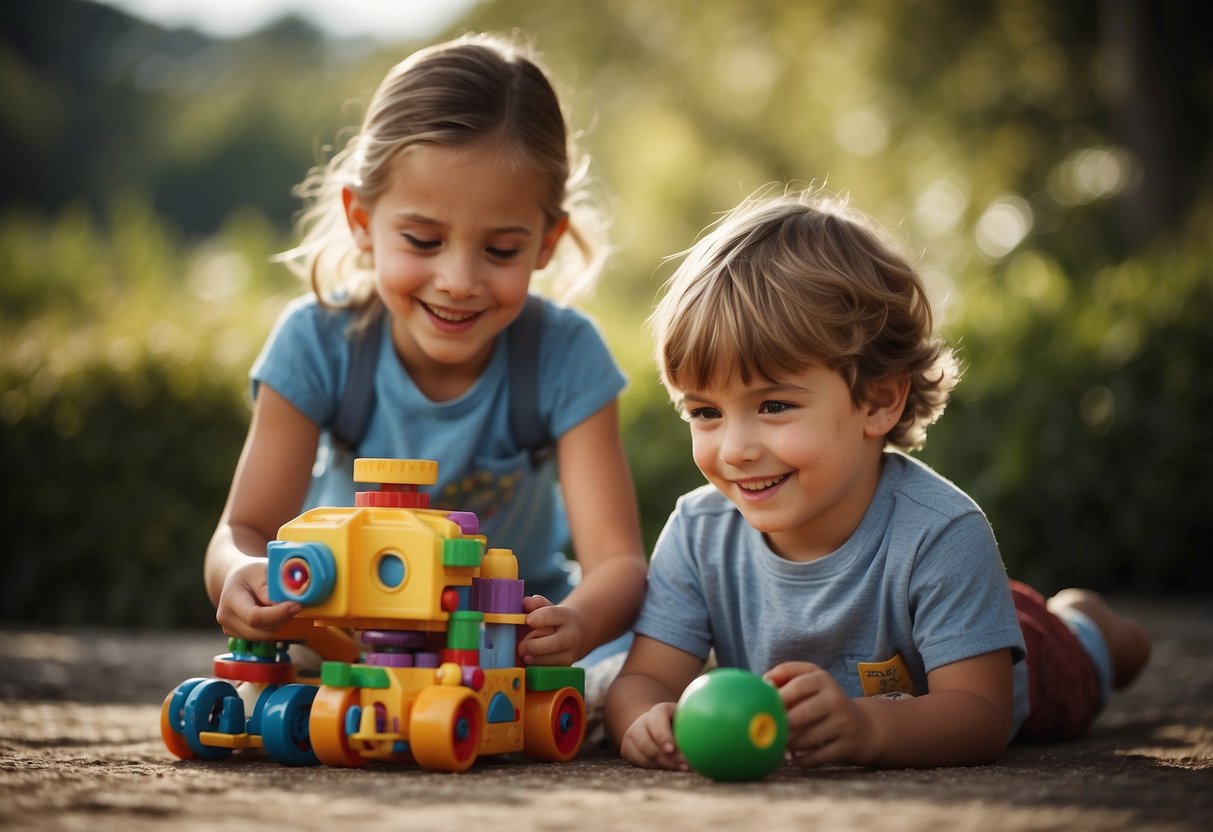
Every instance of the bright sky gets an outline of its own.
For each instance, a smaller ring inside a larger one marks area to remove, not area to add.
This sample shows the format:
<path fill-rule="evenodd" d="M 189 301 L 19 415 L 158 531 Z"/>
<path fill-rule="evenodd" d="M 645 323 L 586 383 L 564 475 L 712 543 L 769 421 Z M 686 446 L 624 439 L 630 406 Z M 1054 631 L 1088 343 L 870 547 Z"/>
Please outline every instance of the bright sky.
<path fill-rule="evenodd" d="M 143 19 L 168 27 L 192 26 L 207 34 L 217 37 L 230 37 L 246 34 L 289 12 L 305 17 L 322 30 L 337 36 L 370 36 L 384 40 L 422 39 L 435 34 L 480 0 L 97 0 Z"/>

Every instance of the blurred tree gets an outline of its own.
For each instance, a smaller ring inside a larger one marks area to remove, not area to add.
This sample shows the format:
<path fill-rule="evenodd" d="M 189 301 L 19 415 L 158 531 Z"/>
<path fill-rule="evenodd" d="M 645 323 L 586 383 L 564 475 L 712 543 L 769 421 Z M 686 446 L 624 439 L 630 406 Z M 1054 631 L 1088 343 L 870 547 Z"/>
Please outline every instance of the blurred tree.
<path fill-rule="evenodd" d="M 327 97 L 316 93 L 329 87 L 333 74 L 345 74 L 348 55 L 331 50 L 324 36 L 302 18 L 287 17 L 247 38 L 215 41 L 189 29 L 166 30 L 140 22 L 108 6 L 82 0 L 10 0 L 0 6 L 0 139 L 23 164 L 15 165 L 2 197 L 4 207 L 32 207 L 47 215 L 77 199 L 102 212 L 111 193 L 120 190 L 145 192 L 163 215 L 191 235 L 213 234 L 233 208 L 256 205 L 284 229 L 296 207 L 290 190 L 317 159 L 316 136 L 333 134 L 340 119 L 338 90 Z"/>
<path fill-rule="evenodd" d="M 1099 7 L 1101 90 L 1108 108 L 1114 138 L 1141 161 L 1144 174 L 1137 190 L 1119 201 L 1122 228 L 1130 245 L 1140 245 L 1181 225 L 1187 209 L 1203 193 L 1209 181 L 1213 147 L 1213 5 L 1203 2 L 1168 2 L 1144 3 L 1133 0 L 1101 0 Z"/>

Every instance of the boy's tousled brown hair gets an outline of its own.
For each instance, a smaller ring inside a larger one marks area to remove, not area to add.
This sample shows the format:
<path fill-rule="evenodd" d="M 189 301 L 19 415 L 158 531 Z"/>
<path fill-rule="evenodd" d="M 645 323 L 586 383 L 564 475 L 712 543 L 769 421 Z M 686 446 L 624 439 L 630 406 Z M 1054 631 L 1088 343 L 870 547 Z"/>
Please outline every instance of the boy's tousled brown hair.
<path fill-rule="evenodd" d="M 809 190 L 791 190 L 777 197 L 755 196 L 731 211 L 686 253 L 649 321 L 656 335 L 656 356 L 662 380 L 673 397 L 683 390 L 702 389 L 738 376 L 743 383 L 802 372 L 814 361 L 842 374 L 857 405 L 864 401 L 870 381 L 906 375 L 910 382 L 908 399 L 899 421 L 886 437 L 886 445 L 911 451 L 924 445 L 926 428 L 941 415 L 960 374 L 954 353 L 934 332 L 932 310 L 921 280 L 908 263 L 883 241 L 872 223 L 841 200 L 825 198 Z"/>

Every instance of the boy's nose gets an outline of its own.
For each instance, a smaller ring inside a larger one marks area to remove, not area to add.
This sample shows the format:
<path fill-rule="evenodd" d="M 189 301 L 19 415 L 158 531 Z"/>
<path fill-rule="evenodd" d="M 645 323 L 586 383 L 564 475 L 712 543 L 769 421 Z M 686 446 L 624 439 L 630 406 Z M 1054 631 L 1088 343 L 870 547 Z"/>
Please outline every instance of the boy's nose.
<path fill-rule="evenodd" d="M 732 465 L 740 464 L 754 460 L 757 456 L 759 447 L 753 427 L 744 423 L 736 422 L 730 425 L 725 426 L 720 449 L 721 460 Z"/>

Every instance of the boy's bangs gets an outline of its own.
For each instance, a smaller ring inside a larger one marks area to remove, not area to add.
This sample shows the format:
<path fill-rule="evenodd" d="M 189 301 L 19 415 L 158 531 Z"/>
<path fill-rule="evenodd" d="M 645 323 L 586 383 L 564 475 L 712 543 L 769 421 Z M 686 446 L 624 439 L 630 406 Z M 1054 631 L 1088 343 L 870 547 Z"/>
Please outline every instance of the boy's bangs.
<path fill-rule="evenodd" d="M 798 349 L 804 339 L 784 330 L 785 317 L 756 309 L 752 300 L 725 276 L 721 276 L 672 322 L 666 338 L 664 362 L 667 378 L 673 387 L 680 390 L 702 390 L 738 379 L 745 385 L 756 379 L 774 380 L 774 376 L 795 373 L 802 369 L 810 357 Z"/>

